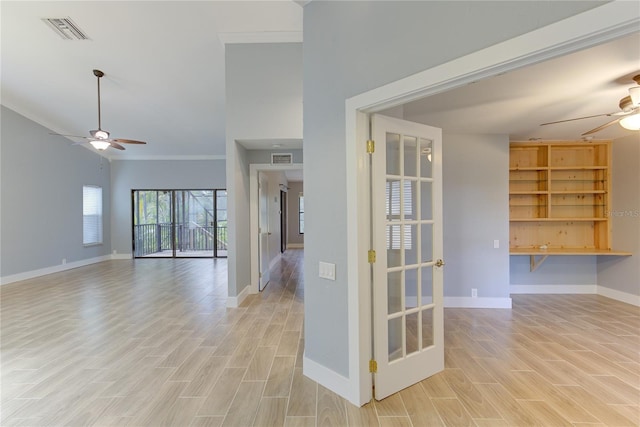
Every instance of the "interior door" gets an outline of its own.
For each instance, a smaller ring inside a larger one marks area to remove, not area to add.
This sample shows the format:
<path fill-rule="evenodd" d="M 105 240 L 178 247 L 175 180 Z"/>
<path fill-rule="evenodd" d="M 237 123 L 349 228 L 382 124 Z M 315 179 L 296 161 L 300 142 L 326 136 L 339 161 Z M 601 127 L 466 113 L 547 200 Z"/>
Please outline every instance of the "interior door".
<path fill-rule="evenodd" d="M 270 261 L 269 254 L 269 237 L 268 204 L 268 178 L 264 173 L 259 172 L 258 181 L 259 179 L 259 190 L 258 188 L 259 198 L 258 202 L 259 206 L 259 279 L 259 290 L 262 291 L 269 281 L 269 265 Z"/>
<path fill-rule="evenodd" d="M 372 132 L 376 146 L 372 158 L 372 242 L 377 258 L 373 268 L 373 317 L 374 359 L 377 363 L 377 371 L 374 375 L 376 400 L 380 400 L 444 369 L 443 319 L 442 202 L 441 129 L 378 115 L 372 117 Z"/>
<path fill-rule="evenodd" d="M 281 239 L 280 252 L 283 253 L 285 252 L 287 243 L 287 229 L 288 225 L 287 212 L 287 192 L 280 190 L 280 231 Z"/>

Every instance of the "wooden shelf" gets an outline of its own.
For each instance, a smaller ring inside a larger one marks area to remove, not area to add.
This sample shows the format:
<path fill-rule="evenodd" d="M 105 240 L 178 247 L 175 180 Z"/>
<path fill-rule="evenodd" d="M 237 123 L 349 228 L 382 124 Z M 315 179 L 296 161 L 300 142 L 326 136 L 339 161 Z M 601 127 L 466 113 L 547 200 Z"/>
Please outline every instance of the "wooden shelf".
<path fill-rule="evenodd" d="M 606 214 L 609 210 L 611 189 L 610 165 L 611 161 L 611 141 L 540 141 L 536 142 L 511 142 L 510 147 L 509 171 L 510 246 L 512 255 L 527 255 L 531 257 L 532 271 L 549 255 L 630 255 L 623 252 L 611 251 L 611 220 Z M 541 246 L 560 249 L 535 250 Z"/>
<path fill-rule="evenodd" d="M 510 218 L 509 222 L 563 222 L 586 221 L 592 222 L 595 221 L 608 221 L 608 218 L 596 217 L 568 217 L 564 218 L 560 217 L 556 217 L 552 218 L 543 217 L 541 218 Z"/>
<path fill-rule="evenodd" d="M 525 248 L 510 248 L 510 255 L 527 255 L 531 256 L 546 255 L 561 255 L 566 256 L 593 255 L 624 256 L 632 256 L 631 252 L 603 249 L 594 249 L 588 248 L 584 249 L 578 248 L 553 248 L 547 249 Z"/>

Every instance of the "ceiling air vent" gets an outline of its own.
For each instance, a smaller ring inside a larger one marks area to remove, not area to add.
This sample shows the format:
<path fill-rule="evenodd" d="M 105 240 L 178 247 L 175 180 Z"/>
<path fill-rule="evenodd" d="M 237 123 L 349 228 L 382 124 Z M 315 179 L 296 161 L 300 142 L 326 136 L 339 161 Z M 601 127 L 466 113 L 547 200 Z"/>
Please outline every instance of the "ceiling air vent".
<path fill-rule="evenodd" d="M 271 164 L 291 164 L 293 163 L 292 154 L 290 153 L 272 153 L 271 156 Z"/>
<path fill-rule="evenodd" d="M 43 18 L 42 21 L 44 22 L 58 34 L 62 38 L 66 40 L 89 40 L 89 38 L 71 19 L 67 17 L 68 18 Z"/>

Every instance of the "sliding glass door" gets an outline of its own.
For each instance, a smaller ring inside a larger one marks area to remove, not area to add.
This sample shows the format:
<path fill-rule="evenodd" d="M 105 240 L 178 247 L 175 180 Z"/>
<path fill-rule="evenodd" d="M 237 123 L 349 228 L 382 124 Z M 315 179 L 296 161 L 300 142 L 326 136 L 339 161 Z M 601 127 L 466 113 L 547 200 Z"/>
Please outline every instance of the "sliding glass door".
<path fill-rule="evenodd" d="M 226 256 L 227 243 L 226 232 L 226 190 L 132 190 L 133 228 L 132 232 L 134 257 L 219 257 Z"/>

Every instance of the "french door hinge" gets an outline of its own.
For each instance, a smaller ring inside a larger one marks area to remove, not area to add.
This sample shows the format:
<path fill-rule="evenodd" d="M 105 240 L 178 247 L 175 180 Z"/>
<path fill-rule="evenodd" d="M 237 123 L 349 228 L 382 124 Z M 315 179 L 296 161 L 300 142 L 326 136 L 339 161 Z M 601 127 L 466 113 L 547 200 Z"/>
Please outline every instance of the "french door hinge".
<path fill-rule="evenodd" d="M 372 373 L 377 373 L 377 363 L 375 360 L 371 359 L 369 362 L 369 372 Z"/>
<path fill-rule="evenodd" d="M 371 154 L 375 152 L 375 141 L 373 140 L 367 140 L 366 147 L 366 152 L 369 154 Z"/>
<path fill-rule="evenodd" d="M 376 251 L 374 250 L 369 250 L 368 253 L 368 262 L 371 263 L 375 263 L 376 261 Z"/>
<path fill-rule="evenodd" d="M 263 273 L 259 272 L 259 278 L 262 278 L 262 274 Z"/>

